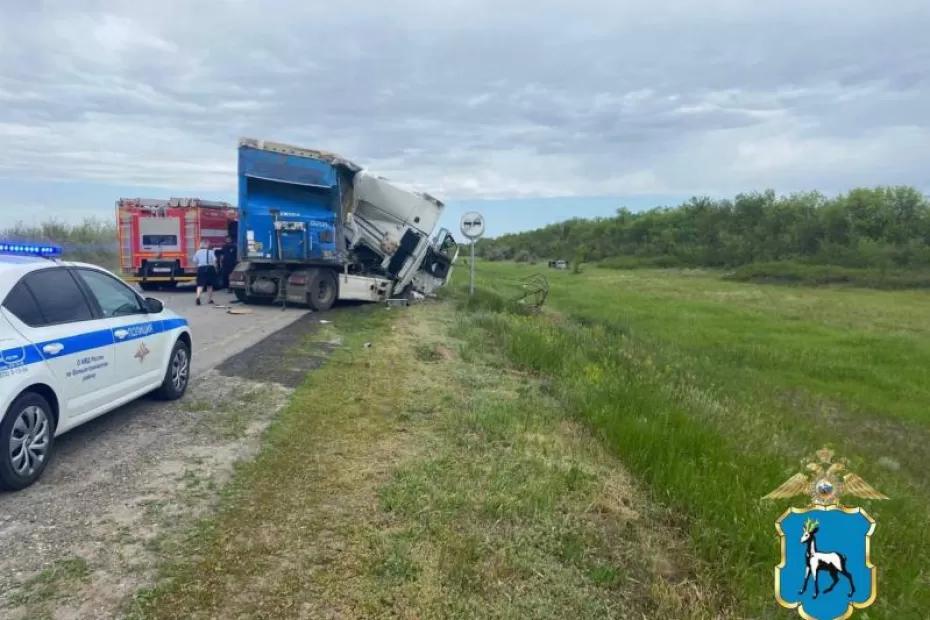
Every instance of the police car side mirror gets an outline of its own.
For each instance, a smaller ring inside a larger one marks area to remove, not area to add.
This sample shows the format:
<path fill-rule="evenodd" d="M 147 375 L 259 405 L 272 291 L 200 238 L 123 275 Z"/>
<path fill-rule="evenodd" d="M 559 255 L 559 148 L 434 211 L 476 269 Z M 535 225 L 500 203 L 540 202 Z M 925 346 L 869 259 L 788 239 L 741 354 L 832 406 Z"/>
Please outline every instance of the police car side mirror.
<path fill-rule="evenodd" d="M 145 309 L 147 313 L 155 314 L 160 313 L 164 310 L 164 304 L 159 300 L 148 296 L 145 300 Z"/>

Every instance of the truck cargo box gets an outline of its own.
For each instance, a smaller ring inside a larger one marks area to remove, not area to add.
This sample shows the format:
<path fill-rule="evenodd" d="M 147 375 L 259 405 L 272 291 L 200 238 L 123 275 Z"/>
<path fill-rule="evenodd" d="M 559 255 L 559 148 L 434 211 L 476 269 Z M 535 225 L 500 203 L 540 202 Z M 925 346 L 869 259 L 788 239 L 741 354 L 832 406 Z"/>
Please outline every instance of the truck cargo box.
<path fill-rule="evenodd" d="M 340 262 L 342 221 L 349 206 L 343 200 L 343 190 L 351 189 L 351 176 L 359 167 L 332 154 L 265 142 L 244 140 L 239 150 L 239 200 L 240 220 L 239 245 L 241 258 L 256 262 L 291 262 L 333 264 Z"/>

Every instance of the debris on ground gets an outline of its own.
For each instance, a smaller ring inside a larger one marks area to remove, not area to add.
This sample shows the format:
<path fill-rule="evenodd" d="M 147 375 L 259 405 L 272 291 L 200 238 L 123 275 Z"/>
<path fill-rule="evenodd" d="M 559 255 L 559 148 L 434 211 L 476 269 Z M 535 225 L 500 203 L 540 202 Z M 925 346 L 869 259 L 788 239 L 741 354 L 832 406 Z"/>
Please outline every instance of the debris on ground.
<path fill-rule="evenodd" d="M 513 297 L 511 301 L 516 304 L 522 305 L 534 310 L 539 310 L 545 302 L 549 292 L 549 284 L 547 278 L 538 272 L 520 280 L 520 292 Z"/>

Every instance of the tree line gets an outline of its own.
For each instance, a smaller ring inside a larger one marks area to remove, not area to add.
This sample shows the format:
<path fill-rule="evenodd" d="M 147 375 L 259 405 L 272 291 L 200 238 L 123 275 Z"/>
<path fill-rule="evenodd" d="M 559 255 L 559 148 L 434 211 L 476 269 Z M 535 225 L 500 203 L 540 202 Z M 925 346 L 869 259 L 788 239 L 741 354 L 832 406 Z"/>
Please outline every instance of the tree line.
<path fill-rule="evenodd" d="M 858 188 L 832 198 L 815 191 L 778 196 L 773 190 L 740 194 L 731 200 L 695 197 L 679 205 L 636 212 L 621 207 L 613 217 L 569 220 L 530 231 L 480 241 L 476 249 L 485 259 L 526 261 L 560 258 L 581 262 L 596 261 L 667 266 L 733 267 L 753 263 L 789 260 L 852 267 L 930 267 L 930 202 L 920 191 L 908 186 L 891 187 Z"/>

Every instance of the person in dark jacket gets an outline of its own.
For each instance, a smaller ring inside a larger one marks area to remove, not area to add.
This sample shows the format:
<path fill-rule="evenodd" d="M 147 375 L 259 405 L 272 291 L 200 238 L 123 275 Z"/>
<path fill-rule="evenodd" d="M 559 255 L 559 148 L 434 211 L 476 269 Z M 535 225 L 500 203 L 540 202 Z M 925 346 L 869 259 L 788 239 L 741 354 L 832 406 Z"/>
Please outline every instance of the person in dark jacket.
<path fill-rule="evenodd" d="M 227 236 L 225 242 L 220 251 L 220 276 L 221 280 L 220 287 L 229 290 L 229 277 L 236 265 L 237 261 L 237 247 L 230 236 Z"/>

